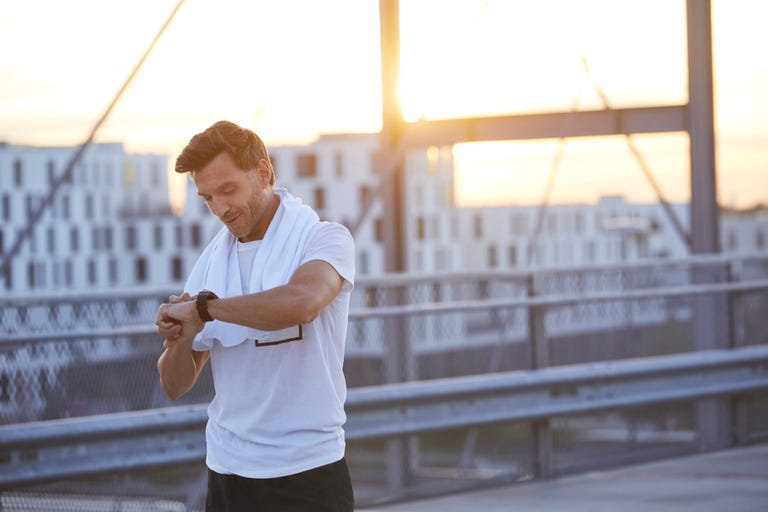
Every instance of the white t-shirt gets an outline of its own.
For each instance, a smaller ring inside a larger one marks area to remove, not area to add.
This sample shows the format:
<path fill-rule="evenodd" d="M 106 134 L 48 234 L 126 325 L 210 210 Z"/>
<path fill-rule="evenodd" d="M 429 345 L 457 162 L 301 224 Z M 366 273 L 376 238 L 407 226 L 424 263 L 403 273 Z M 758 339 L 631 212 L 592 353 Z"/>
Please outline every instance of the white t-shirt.
<path fill-rule="evenodd" d="M 216 394 L 208 409 L 209 420 L 206 428 L 207 464 L 213 471 L 253 478 L 271 478 L 293 474 L 334 462 L 343 457 L 345 448 L 344 434 L 346 385 L 342 369 L 347 328 L 350 296 L 354 281 L 354 242 L 348 230 L 338 223 L 321 222 L 312 228 L 301 262 L 323 260 L 331 264 L 344 280 L 342 290 L 313 322 L 296 328 L 297 335 L 280 344 L 260 345 L 250 340 L 227 349 L 215 341 L 211 350 L 211 363 Z"/>

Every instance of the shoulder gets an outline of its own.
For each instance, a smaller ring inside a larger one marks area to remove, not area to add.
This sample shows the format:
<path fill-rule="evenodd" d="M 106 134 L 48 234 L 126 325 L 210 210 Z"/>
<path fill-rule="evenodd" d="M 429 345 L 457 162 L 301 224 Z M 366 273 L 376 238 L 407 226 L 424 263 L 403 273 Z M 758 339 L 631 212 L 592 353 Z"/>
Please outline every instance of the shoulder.
<path fill-rule="evenodd" d="M 307 245 L 301 263 L 317 259 L 325 261 L 332 265 L 343 278 L 350 283 L 354 283 L 355 251 L 355 245 L 352 235 L 344 225 L 338 223 L 323 221 L 314 226 L 309 234 Z"/>
<path fill-rule="evenodd" d="M 344 246 L 351 245 L 354 249 L 354 240 L 348 228 L 341 224 L 335 222 L 321 221 L 311 228 L 308 239 L 308 246 L 318 245 L 338 244 Z"/>

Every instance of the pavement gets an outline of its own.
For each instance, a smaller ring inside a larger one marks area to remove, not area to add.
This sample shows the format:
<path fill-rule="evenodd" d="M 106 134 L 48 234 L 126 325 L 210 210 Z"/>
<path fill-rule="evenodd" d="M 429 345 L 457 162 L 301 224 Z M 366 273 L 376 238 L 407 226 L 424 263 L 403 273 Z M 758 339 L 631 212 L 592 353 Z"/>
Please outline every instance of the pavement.
<path fill-rule="evenodd" d="M 624 467 L 617 469 L 593 472 L 544 481 L 534 481 L 480 491 L 476 491 L 421 500 L 366 508 L 357 512 L 509 512 L 658 512 L 681 511 L 710 512 L 768 512 L 768 444 L 756 445 Z"/>

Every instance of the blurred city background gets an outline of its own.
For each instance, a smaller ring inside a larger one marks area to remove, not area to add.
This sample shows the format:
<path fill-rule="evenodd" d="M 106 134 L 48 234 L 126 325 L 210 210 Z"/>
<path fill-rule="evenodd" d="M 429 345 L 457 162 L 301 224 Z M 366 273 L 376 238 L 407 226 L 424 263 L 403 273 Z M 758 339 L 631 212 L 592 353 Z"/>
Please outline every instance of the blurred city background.
<path fill-rule="evenodd" d="M 314 207 L 323 218 L 344 223 L 355 235 L 357 273 L 347 340 L 348 454 L 358 506 L 376 505 L 765 442 L 768 432 L 768 82 L 767 4 L 759 0 L 543 1 L 486 0 L 168 1 L 101 2 L 32 0 L 4 4 L 0 20 L 0 228 L 0 510 L 201 510 L 205 493 L 203 426 L 213 386 L 207 371 L 191 393 L 173 403 L 160 390 L 155 364 L 162 348 L 152 324 L 158 304 L 181 289 L 193 262 L 220 226 L 183 176 L 171 172 L 176 155 L 193 135 L 221 118 L 235 121 L 261 134 L 269 148 L 279 183 Z"/>

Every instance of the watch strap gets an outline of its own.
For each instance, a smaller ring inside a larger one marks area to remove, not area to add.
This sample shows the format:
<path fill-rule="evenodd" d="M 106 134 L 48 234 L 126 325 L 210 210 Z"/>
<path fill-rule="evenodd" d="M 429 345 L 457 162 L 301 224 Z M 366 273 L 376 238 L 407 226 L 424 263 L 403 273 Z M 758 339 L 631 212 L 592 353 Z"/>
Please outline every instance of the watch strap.
<path fill-rule="evenodd" d="M 218 296 L 213 292 L 206 290 L 201 290 L 198 294 L 196 300 L 196 307 L 198 315 L 203 322 L 208 322 L 213 320 L 208 311 L 208 301 L 211 300 L 218 299 Z"/>

